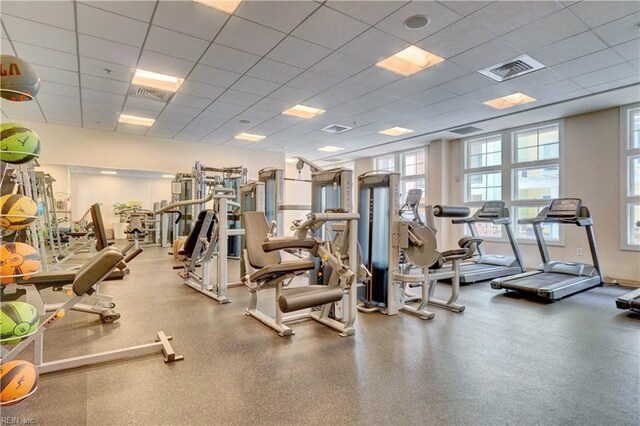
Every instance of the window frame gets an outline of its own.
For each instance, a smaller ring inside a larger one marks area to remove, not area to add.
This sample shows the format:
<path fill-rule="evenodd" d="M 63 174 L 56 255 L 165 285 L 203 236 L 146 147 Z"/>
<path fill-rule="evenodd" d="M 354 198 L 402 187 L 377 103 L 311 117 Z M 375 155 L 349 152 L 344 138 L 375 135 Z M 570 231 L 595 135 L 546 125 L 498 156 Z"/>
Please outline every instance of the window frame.
<path fill-rule="evenodd" d="M 633 231 L 636 225 L 632 221 L 630 206 L 636 204 L 640 205 L 640 195 L 637 196 L 629 195 L 631 177 L 630 159 L 636 156 L 640 156 L 640 147 L 636 148 L 631 147 L 631 117 L 633 112 L 637 110 L 640 111 L 640 103 L 627 104 L 619 108 L 620 116 L 620 249 L 627 251 L 640 251 L 640 244 L 633 244 L 629 243 L 629 236 Z"/>
<path fill-rule="evenodd" d="M 383 170 L 381 171 L 395 172 L 400 174 L 399 183 L 399 189 L 401 192 L 401 196 L 405 195 L 402 191 L 404 183 L 410 181 L 424 181 L 423 199 L 428 200 L 428 192 L 429 190 L 427 177 L 428 171 L 428 153 L 427 149 L 428 145 L 424 146 L 416 147 L 405 150 L 399 151 L 378 156 L 372 158 L 374 170 L 378 170 L 377 165 L 378 160 L 391 157 L 394 158 L 394 170 Z M 405 163 L 405 156 L 413 153 L 423 153 L 424 157 L 424 173 L 415 175 L 404 175 Z M 419 210 L 422 215 L 427 202 L 419 204 Z"/>

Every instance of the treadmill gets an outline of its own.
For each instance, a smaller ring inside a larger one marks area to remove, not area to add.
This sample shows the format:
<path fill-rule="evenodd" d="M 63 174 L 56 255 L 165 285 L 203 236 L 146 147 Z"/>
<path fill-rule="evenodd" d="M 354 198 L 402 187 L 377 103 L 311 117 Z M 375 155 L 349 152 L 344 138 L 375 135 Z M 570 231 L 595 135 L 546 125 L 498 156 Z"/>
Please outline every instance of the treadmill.
<path fill-rule="evenodd" d="M 638 288 L 617 298 L 616 301 L 616 305 L 618 309 L 630 310 L 636 313 L 640 314 L 640 288 Z M 640 228 L 640 221 L 636 221 L 635 227 Z"/>
<path fill-rule="evenodd" d="M 505 201 L 488 201 L 471 217 L 451 220 L 455 224 L 466 224 L 472 237 L 479 238 L 476 223 L 489 223 L 502 226 L 508 237 L 513 256 L 495 255 L 487 254 L 483 244 L 478 245 L 477 251 L 479 256 L 471 262 L 460 264 L 460 282 L 464 284 L 471 284 L 480 281 L 493 279 L 517 274 L 525 272 L 519 249 L 511 227 L 509 209 L 505 207 Z"/>
<path fill-rule="evenodd" d="M 526 218 L 518 220 L 518 224 L 532 224 L 543 263 L 534 270 L 508 277 L 495 279 L 491 283 L 491 288 L 513 290 L 534 295 L 551 300 L 558 300 L 584 290 L 602 285 L 604 281 L 603 275 L 599 260 L 593 226 L 593 222 L 587 207 L 582 205 L 582 200 L 577 198 L 561 198 L 552 200 L 550 206 L 545 208 L 534 218 Z M 571 224 L 584 228 L 587 234 L 593 265 L 588 264 L 550 260 L 541 225 L 545 223 Z"/>

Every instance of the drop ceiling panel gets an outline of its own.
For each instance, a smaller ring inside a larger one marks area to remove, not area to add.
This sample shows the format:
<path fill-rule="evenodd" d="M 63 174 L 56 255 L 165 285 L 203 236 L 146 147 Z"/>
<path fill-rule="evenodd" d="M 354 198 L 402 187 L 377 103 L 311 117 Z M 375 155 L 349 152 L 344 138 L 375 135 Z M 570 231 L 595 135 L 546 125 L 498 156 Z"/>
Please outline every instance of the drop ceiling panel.
<path fill-rule="evenodd" d="M 76 97 L 80 97 L 80 91 L 77 86 L 73 86 L 51 82 L 48 82 L 48 84 L 44 85 L 40 88 L 40 93 L 56 95 Z"/>
<path fill-rule="evenodd" d="M 342 47 L 339 51 L 347 55 L 358 58 L 373 65 L 382 60 L 401 51 L 410 45 L 405 41 L 392 35 L 386 33 L 375 28 L 371 28 L 366 31 Z"/>
<path fill-rule="evenodd" d="M 125 1 L 121 0 L 115 1 L 100 1 L 92 0 L 90 1 L 86 1 L 80 2 L 97 8 L 142 21 L 146 22 L 150 22 L 156 3 L 156 1 L 138 0 L 133 0 Z"/>
<path fill-rule="evenodd" d="M 588 91 L 592 93 L 596 93 L 630 85 L 637 85 L 640 81 L 640 77 L 636 70 L 636 74 L 631 77 L 624 78 L 619 80 L 609 81 L 606 83 L 594 86 L 589 86 Z"/>
<path fill-rule="evenodd" d="M 77 52 L 75 32 L 19 18 L 11 16 L 3 16 L 2 21 L 7 31 L 10 35 L 12 41 L 22 42 L 42 47 L 58 50 L 75 54 Z"/>
<path fill-rule="evenodd" d="M 194 62 L 189 61 L 161 54 L 147 50 L 143 50 L 137 67 L 150 71 L 169 75 L 182 78 L 186 77 L 195 64 Z"/>
<path fill-rule="evenodd" d="M 76 5 L 77 12 L 78 32 L 89 35 L 125 44 L 136 47 L 141 47 L 148 29 L 148 24 L 129 18 L 81 4 Z"/>
<path fill-rule="evenodd" d="M 261 57 L 234 49 L 214 43 L 213 43 L 205 53 L 200 63 L 211 66 L 239 73 L 243 73 L 250 69 Z"/>
<path fill-rule="evenodd" d="M 184 122 L 187 117 L 190 121 L 203 111 L 198 108 L 193 108 L 179 105 L 169 104 L 164 109 L 159 117 L 159 119 L 170 122 L 173 121 L 177 121 Z M 169 118 L 176 115 L 176 120 L 172 120 Z"/>
<path fill-rule="evenodd" d="M 286 36 L 285 34 L 240 18 L 232 16 L 216 38 L 216 43 L 257 55 L 264 55 Z"/>
<path fill-rule="evenodd" d="M 388 33 L 396 36 L 411 43 L 414 43 L 446 27 L 456 21 L 462 18 L 462 16 L 436 2 L 418 1 L 416 2 L 411 2 L 377 24 L 376 27 Z M 416 30 L 407 29 L 404 25 L 405 19 L 415 15 L 422 15 L 426 16 L 430 19 L 430 23 L 424 28 Z"/>
<path fill-rule="evenodd" d="M 228 14 L 192 1 L 159 1 L 152 24 L 211 41 L 219 31 L 227 20 L 229 16 Z"/>
<path fill-rule="evenodd" d="M 88 75 L 81 74 L 81 83 L 83 88 L 87 88 L 124 95 L 126 95 L 129 88 L 129 83 L 124 82 L 115 80 L 109 79 Z"/>
<path fill-rule="evenodd" d="M 156 119 L 160 113 L 159 111 L 154 111 L 143 109 L 129 107 L 125 105 L 122 111 L 123 114 L 127 115 L 131 115 L 145 118 Z"/>
<path fill-rule="evenodd" d="M 292 36 L 288 36 L 267 55 L 268 58 L 290 65 L 305 69 L 310 67 L 331 53 L 331 50 L 316 44 L 311 43 L 301 39 Z"/>
<path fill-rule="evenodd" d="M 190 141 L 197 141 L 208 135 L 212 131 L 208 128 L 197 126 L 191 125 L 180 131 L 175 138 Z"/>
<path fill-rule="evenodd" d="M 189 76 L 190 80 L 197 82 L 225 88 L 228 87 L 241 77 L 241 74 L 236 73 L 225 70 L 204 65 L 197 64 Z"/>
<path fill-rule="evenodd" d="M 269 119 L 275 116 L 281 114 L 278 112 L 263 110 L 253 107 L 251 107 L 242 112 L 241 116 L 247 118 L 252 121 L 258 120 L 261 122 Z"/>
<path fill-rule="evenodd" d="M 318 92 L 322 91 L 340 82 L 340 80 L 326 75 L 315 73 L 310 71 L 306 71 L 287 83 L 287 85 L 295 88 L 309 90 L 309 91 Z"/>
<path fill-rule="evenodd" d="M 373 2 L 353 1 L 343 1 L 328 1 L 326 4 L 327 6 L 368 24 L 373 25 L 385 18 L 407 3 L 406 1 L 377 1 Z"/>
<path fill-rule="evenodd" d="M 424 90 L 406 98 L 408 100 L 425 106 L 432 104 L 454 97 L 455 95 L 440 88 L 435 87 L 425 90 Z"/>
<path fill-rule="evenodd" d="M 125 66 L 86 57 L 80 56 L 80 71 L 84 74 L 126 82 L 130 82 L 133 76 L 133 68 L 129 66 Z"/>
<path fill-rule="evenodd" d="M 79 110 L 76 114 L 60 113 L 45 113 L 46 117 L 48 123 L 65 125 L 76 126 L 80 127 L 82 122 L 80 112 L 79 114 Z"/>
<path fill-rule="evenodd" d="M 633 14 L 604 25 L 593 29 L 594 33 L 610 46 L 612 46 L 638 38 L 639 34 L 638 30 L 635 26 L 639 23 L 640 18 L 637 14 Z"/>
<path fill-rule="evenodd" d="M 8 40 L 9 39 L 2 38 L 1 41 L 0 45 L 0 49 L 4 55 L 5 54 L 16 55 L 16 54 L 13 49 L 13 48 Z"/>
<path fill-rule="evenodd" d="M 552 44 L 532 51 L 529 55 L 547 66 L 552 66 L 598 51 L 605 49 L 607 46 L 597 37 L 591 32 L 585 32 L 580 34 Z"/>
<path fill-rule="evenodd" d="M 313 96 L 316 93 L 311 91 L 297 88 L 286 85 L 279 88 L 273 92 L 269 94 L 270 98 L 281 101 L 290 103 L 292 106 L 305 100 Z"/>
<path fill-rule="evenodd" d="M 37 65 L 43 65 L 70 71 L 77 72 L 77 55 L 72 54 L 31 45 L 18 42 L 14 42 L 15 52 L 18 56 L 27 61 L 37 69 Z"/>
<path fill-rule="evenodd" d="M 339 79 L 346 79 L 362 71 L 370 66 L 370 63 L 352 56 L 348 56 L 339 52 L 334 52 L 309 69 L 311 71 L 330 76 Z"/>
<path fill-rule="evenodd" d="M 587 88 L 598 85 L 604 84 L 608 82 L 631 77 L 638 76 L 637 70 L 627 63 L 622 63 L 620 64 L 577 76 L 572 78 L 573 81 L 583 87 Z"/>
<path fill-rule="evenodd" d="M 324 6 L 317 10 L 306 20 L 293 31 L 292 35 L 303 39 L 326 47 L 332 49 L 336 49 L 349 41 L 367 29 L 368 25 L 341 13 Z"/>
<path fill-rule="evenodd" d="M 566 77 L 571 77 L 605 68 L 623 62 L 623 59 L 612 50 L 610 49 L 607 49 L 594 53 L 556 65 L 552 68 L 560 74 Z"/>
<path fill-rule="evenodd" d="M 234 13 L 235 15 L 285 33 L 292 31 L 295 27 L 321 5 L 314 2 L 304 1 L 272 1 L 268 2 L 260 1 L 242 1 Z"/>
<path fill-rule="evenodd" d="M 422 107 L 422 105 L 403 99 L 398 100 L 379 107 L 380 111 L 396 114 L 404 114 L 408 112 L 412 112 L 418 108 Z"/>
<path fill-rule="evenodd" d="M 135 66 L 137 62 L 140 52 L 139 48 L 129 46 L 98 38 L 82 34 L 78 34 L 79 48 L 79 52 L 81 56 L 87 57 L 121 65 L 130 66 Z"/>
<path fill-rule="evenodd" d="M 542 18 L 505 35 L 501 38 L 508 43 L 523 51 L 529 51 L 573 36 L 588 30 L 588 27 L 572 14 L 564 9 L 551 15 Z"/>
<path fill-rule="evenodd" d="M 37 97 L 38 102 L 56 105 L 57 104 L 64 107 L 69 107 L 77 109 L 81 108 L 80 107 L 80 100 L 79 96 L 69 93 L 69 95 L 63 95 L 51 93 L 39 93 Z"/>
<path fill-rule="evenodd" d="M 466 20 L 460 20 L 418 42 L 417 46 L 444 58 L 447 59 L 472 48 L 492 40 L 494 36 L 484 29 Z"/>
<path fill-rule="evenodd" d="M 84 112 L 90 111 L 97 114 L 102 113 L 107 114 L 105 113 L 112 114 L 118 116 L 123 106 L 123 101 L 119 103 L 112 100 L 112 102 L 103 102 L 98 100 L 89 93 L 87 88 L 87 90 L 83 90 L 82 97 L 82 107 Z"/>
<path fill-rule="evenodd" d="M 566 79 L 561 74 L 557 72 L 552 68 L 546 68 L 506 81 L 502 83 L 503 86 L 512 88 L 515 91 L 521 91 L 525 93 L 532 88 L 536 88 L 557 82 Z"/>
<path fill-rule="evenodd" d="M 208 111 L 212 111 L 234 115 L 239 114 L 247 108 L 245 106 L 226 102 L 220 101 L 216 101 L 210 105 L 206 110 Z"/>
<path fill-rule="evenodd" d="M 280 113 L 290 107 L 288 103 L 278 100 L 273 99 L 266 97 L 261 100 L 254 105 L 253 106 L 262 110 L 275 112 Z"/>
<path fill-rule="evenodd" d="M 155 125 L 147 131 L 146 135 L 151 136 L 165 138 L 173 138 L 177 134 L 180 129 L 176 129 L 172 127 L 157 126 Z"/>
<path fill-rule="evenodd" d="M 202 109 L 206 107 L 211 103 L 211 99 L 204 98 L 199 96 L 188 95 L 181 92 L 177 92 L 171 100 L 171 104 L 189 106 L 196 108 Z"/>
<path fill-rule="evenodd" d="M 236 82 L 231 89 L 243 92 L 256 95 L 265 96 L 275 90 L 280 86 L 279 84 L 256 78 L 245 75 Z"/>
<path fill-rule="evenodd" d="M 235 90 L 226 90 L 217 100 L 246 106 L 250 106 L 261 100 L 262 96 L 246 93 Z"/>
<path fill-rule="evenodd" d="M 461 15 L 466 16 L 492 3 L 491 1 L 460 1 L 457 0 L 453 1 L 440 1 L 441 4 Z"/>
<path fill-rule="evenodd" d="M 457 55 L 451 58 L 452 61 L 467 68 L 472 71 L 478 71 L 485 68 L 503 61 L 509 60 L 521 55 L 521 51 L 516 49 L 503 41 L 499 39 L 495 39 Z M 521 4 L 518 2 L 509 2 L 504 5 L 510 7 L 514 4 Z"/>
<path fill-rule="evenodd" d="M 115 105 L 120 107 L 124 104 L 125 96 L 86 88 L 87 89 L 83 88 L 81 93 L 83 104 L 85 100 L 92 101 L 99 103 L 110 104 Z"/>
<path fill-rule="evenodd" d="M 568 79 L 562 80 L 532 87 L 527 88 L 525 93 L 528 95 L 533 97 L 538 100 L 546 100 L 553 97 L 582 89 L 579 85 Z M 493 99 L 492 97 L 487 99 Z"/>
<path fill-rule="evenodd" d="M 346 80 L 349 83 L 372 89 L 376 89 L 387 85 L 395 81 L 399 80 L 404 77 L 402 76 L 387 70 L 382 69 L 375 66 L 373 66 L 353 76 Z"/>
<path fill-rule="evenodd" d="M 189 95 L 202 97 L 208 99 L 212 101 L 223 93 L 224 89 L 219 87 L 209 85 L 195 82 L 193 81 L 187 80 L 180 86 L 179 92 Z"/>
<path fill-rule="evenodd" d="M 640 38 L 638 38 L 618 45 L 612 48 L 617 53 L 622 57 L 628 61 L 636 59 L 640 57 Z"/>
<path fill-rule="evenodd" d="M 475 24 L 481 26 L 496 35 L 500 36 L 521 27 L 534 20 L 553 13 L 563 8 L 559 3 L 550 1 L 516 1 L 514 2 L 495 2 L 469 15 L 466 19 Z"/>
<path fill-rule="evenodd" d="M 43 83 L 41 84 L 47 84 L 44 82 L 52 82 L 75 86 L 79 85 L 78 73 L 74 72 L 46 66 L 42 65 L 37 65 L 37 72 L 41 79 Z"/>
<path fill-rule="evenodd" d="M 156 26 L 152 26 L 147 37 L 144 48 L 155 52 L 194 62 L 198 60 L 209 46 L 209 42 L 201 39 L 166 29 Z"/>
<path fill-rule="evenodd" d="M 263 58 L 251 69 L 247 73 L 247 75 L 276 83 L 282 84 L 292 79 L 304 71 L 303 69 L 271 60 L 266 58 Z"/>
<path fill-rule="evenodd" d="M 125 108 L 141 109 L 158 112 L 162 111 L 166 107 L 166 103 L 154 100 L 128 96 L 125 102 Z"/>
<path fill-rule="evenodd" d="M 570 6 L 569 10 L 592 28 L 594 28 L 628 15 L 640 13 L 640 3 L 636 1 L 583 1 Z"/>
<path fill-rule="evenodd" d="M 56 2 L 48 1 L 5 1 L 2 5 L 2 15 L 8 15 L 15 16 L 73 31 L 75 31 L 75 23 L 73 5 L 71 1 L 61 1 Z"/>

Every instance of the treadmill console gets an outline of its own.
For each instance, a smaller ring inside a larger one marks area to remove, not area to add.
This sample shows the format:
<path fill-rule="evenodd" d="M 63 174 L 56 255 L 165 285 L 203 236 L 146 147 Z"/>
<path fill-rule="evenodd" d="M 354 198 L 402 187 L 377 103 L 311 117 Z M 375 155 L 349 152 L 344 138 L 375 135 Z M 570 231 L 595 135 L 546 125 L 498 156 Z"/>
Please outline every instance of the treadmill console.
<path fill-rule="evenodd" d="M 408 190 L 405 200 L 405 203 L 407 206 L 414 207 L 419 205 L 422 195 L 422 191 L 423 190 L 415 188 L 417 189 L 412 189 Z"/>
<path fill-rule="evenodd" d="M 556 218 L 567 219 L 574 218 L 578 217 L 582 206 L 582 200 L 577 198 L 562 198 L 558 199 L 554 199 L 548 209 L 546 216 L 550 218 Z"/>
<path fill-rule="evenodd" d="M 476 214 L 477 217 L 482 218 L 499 218 L 505 206 L 505 201 L 490 201 L 485 203 L 484 203 L 480 210 Z"/>

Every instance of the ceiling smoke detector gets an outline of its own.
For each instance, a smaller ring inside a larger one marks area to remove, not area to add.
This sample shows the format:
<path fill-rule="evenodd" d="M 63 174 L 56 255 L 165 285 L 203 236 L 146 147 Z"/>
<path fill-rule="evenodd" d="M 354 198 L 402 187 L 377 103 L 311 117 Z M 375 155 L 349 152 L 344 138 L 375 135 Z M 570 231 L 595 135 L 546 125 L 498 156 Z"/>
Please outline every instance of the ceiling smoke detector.
<path fill-rule="evenodd" d="M 523 55 L 511 60 L 494 65 L 479 71 L 478 72 L 498 82 L 509 80 L 541 69 L 546 68 L 546 66 L 530 57 L 527 55 Z"/>
<path fill-rule="evenodd" d="M 422 29 L 426 27 L 430 24 L 430 20 L 427 16 L 423 15 L 415 15 L 408 18 L 404 21 L 404 25 L 406 29 L 413 30 L 418 30 Z"/>
<path fill-rule="evenodd" d="M 354 129 L 351 127 L 336 124 L 332 124 L 328 126 L 327 126 L 321 130 L 323 131 L 334 134 L 340 134 L 348 131 Z"/>

